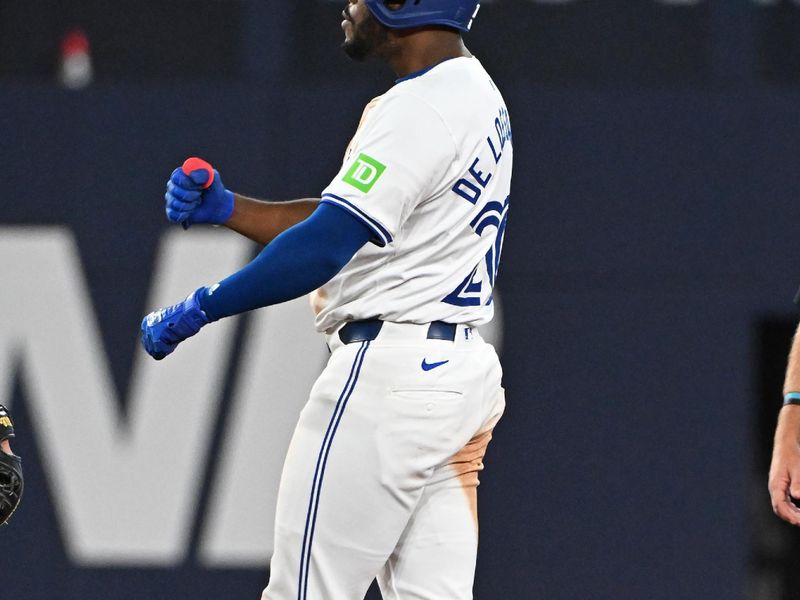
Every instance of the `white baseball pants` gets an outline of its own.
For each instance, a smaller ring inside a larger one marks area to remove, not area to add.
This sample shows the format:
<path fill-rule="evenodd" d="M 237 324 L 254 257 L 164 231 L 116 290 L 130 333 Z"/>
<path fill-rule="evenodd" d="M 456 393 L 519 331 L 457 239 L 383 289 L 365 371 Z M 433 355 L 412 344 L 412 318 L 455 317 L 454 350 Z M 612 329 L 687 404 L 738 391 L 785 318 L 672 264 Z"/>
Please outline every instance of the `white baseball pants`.
<path fill-rule="evenodd" d="M 426 325 L 385 323 L 375 340 L 343 344 L 335 334 L 327 337 L 332 354 L 300 416 L 284 465 L 277 502 L 274 554 L 271 563 L 271 578 L 261 600 L 361 600 L 376 576 L 385 600 L 471 600 L 478 539 L 477 508 L 478 472 L 494 426 L 503 413 L 505 403 L 501 382 L 501 369 L 495 350 L 470 328 L 459 326 L 454 341 L 427 339 Z"/>

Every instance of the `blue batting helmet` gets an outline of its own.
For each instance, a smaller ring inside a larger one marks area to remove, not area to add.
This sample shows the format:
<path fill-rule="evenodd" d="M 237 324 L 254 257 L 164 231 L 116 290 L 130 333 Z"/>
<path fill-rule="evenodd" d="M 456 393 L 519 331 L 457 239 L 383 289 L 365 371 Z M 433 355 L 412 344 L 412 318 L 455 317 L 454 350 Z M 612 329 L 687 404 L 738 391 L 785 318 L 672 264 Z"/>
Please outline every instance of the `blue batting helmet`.
<path fill-rule="evenodd" d="M 365 0 L 366 5 L 377 20 L 385 26 L 392 29 L 401 29 L 432 25 L 449 26 L 465 32 L 469 31 L 480 7 L 479 0 L 406 0 L 401 7 L 394 9 L 388 7 L 385 0 Z"/>

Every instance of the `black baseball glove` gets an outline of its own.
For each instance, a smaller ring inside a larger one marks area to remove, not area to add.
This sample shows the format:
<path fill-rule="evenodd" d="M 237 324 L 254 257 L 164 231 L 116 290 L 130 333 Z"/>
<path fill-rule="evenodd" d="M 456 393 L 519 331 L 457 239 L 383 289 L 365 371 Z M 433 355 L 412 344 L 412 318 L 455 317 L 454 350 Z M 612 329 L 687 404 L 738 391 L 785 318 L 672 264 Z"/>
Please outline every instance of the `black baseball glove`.
<path fill-rule="evenodd" d="M 20 457 L 0 451 L 0 525 L 6 524 L 20 503 L 23 491 L 23 475 Z M 14 437 L 13 423 L 9 414 L 5 407 L 0 404 L 0 442 Z"/>

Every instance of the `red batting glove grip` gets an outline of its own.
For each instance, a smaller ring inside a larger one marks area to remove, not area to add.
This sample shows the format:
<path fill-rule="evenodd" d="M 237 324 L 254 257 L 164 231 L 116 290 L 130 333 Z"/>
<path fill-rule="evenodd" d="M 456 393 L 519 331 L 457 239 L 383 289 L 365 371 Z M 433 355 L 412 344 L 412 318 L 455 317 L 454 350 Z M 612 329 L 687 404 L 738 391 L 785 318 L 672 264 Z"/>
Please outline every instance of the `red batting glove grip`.
<path fill-rule="evenodd" d="M 211 164 L 204 160 L 198 157 L 191 157 L 186 159 L 182 166 L 182 171 L 186 176 L 190 176 L 191 173 L 196 170 L 206 170 L 208 174 L 208 178 L 206 182 L 202 187 L 202 189 L 206 189 L 210 187 L 214 180 L 214 170 Z"/>
<path fill-rule="evenodd" d="M 202 169 L 207 171 L 208 175 L 208 179 L 201 189 L 208 189 L 212 184 L 214 180 L 214 170 L 211 164 L 204 160 L 198 157 L 189 157 L 184 162 L 181 168 L 183 172 L 188 178 L 193 171 Z M 184 222 L 182 226 L 184 230 L 188 230 L 189 226 L 189 222 Z"/>

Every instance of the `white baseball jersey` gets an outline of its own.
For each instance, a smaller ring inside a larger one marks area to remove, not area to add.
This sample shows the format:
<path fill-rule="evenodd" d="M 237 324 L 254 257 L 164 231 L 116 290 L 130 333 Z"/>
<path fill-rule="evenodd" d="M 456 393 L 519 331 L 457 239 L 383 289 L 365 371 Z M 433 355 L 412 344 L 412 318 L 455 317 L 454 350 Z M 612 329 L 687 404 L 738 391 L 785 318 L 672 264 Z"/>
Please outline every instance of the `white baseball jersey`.
<path fill-rule="evenodd" d="M 510 120 L 503 98 L 478 59 L 462 57 L 448 60 L 430 69 L 399 80 L 393 88 L 367 105 L 357 132 L 348 149 L 340 172 L 322 194 L 322 201 L 344 208 L 374 231 L 373 243 L 361 248 L 350 262 L 311 299 L 317 312 L 316 329 L 330 332 L 346 321 L 378 318 L 390 322 L 426 323 L 440 321 L 478 326 L 489 321 L 493 314 L 492 289 L 497 275 L 508 209 L 513 156 Z"/>

